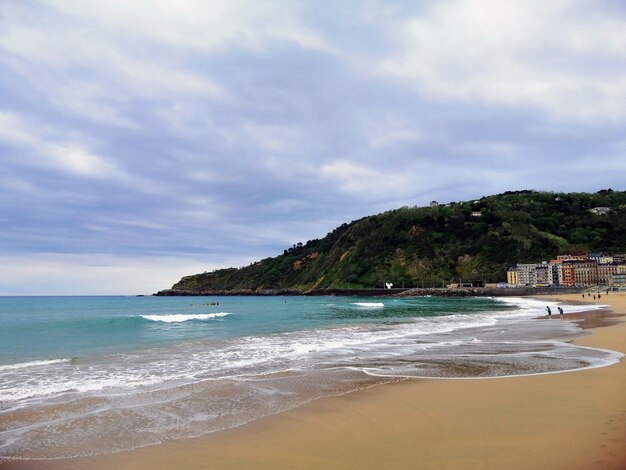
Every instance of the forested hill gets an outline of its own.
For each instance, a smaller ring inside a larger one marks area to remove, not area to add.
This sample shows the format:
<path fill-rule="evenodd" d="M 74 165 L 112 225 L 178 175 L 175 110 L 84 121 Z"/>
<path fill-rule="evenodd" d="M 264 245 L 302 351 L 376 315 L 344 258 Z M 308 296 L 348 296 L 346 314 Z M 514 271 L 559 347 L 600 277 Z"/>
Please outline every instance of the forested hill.
<path fill-rule="evenodd" d="M 508 192 L 472 201 L 409 208 L 404 207 L 344 224 L 322 238 L 295 245 L 281 255 L 256 262 L 247 267 L 225 269 L 184 277 L 171 288 L 176 291 L 199 292 L 272 289 L 352 288 L 381 287 L 391 281 L 395 287 L 440 287 L 447 282 L 480 279 L 490 283 L 505 280 L 507 268 L 515 263 L 547 261 L 558 254 L 597 251 L 612 253 L 626 253 L 626 191 L 603 190 L 596 193 L 554 193 L 530 191 Z M 610 211 L 603 216 L 589 210 L 596 207 L 610 207 Z"/>

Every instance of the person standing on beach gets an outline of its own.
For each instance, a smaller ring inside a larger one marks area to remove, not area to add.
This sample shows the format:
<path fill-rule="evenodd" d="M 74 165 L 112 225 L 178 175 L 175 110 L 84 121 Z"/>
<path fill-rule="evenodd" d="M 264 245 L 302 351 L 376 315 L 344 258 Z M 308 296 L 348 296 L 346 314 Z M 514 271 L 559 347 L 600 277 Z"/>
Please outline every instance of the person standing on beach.
<path fill-rule="evenodd" d="M 549 306 L 547 306 L 546 309 L 549 317 L 551 317 L 551 310 Z"/>
<path fill-rule="evenodd" d="M 564 319 L 563 314 L 564 313 L 562 307 L 559 306 L 558 309 L 561 320 L 563 320 Z"/>

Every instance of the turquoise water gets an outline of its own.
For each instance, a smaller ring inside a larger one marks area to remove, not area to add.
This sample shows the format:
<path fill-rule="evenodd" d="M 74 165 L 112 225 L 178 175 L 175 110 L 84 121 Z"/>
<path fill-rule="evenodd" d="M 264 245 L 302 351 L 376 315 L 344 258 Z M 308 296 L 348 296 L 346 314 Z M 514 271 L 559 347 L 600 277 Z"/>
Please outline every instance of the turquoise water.
<path fill-rule="evenodd" d="M 622 357 L 616 352 L 576 347 L 567 341 L 581 332 L 573 321 L 536 319 L 545 314 L 545 303 L 528 299 L 452 298 L 248 297 L 0 297 L 0 459 L 54 458 L 107 453 L 223 430 L 302 405 L 319 397 L 342 394 L 359 388 L 416 377 L 491 377 L 558 372 L 612 364 Z M 567 314 L 581 307 L 564 305 Z"/>
<path fill-rule="evenodd" d="M 384 308 L 354 305 L 358 303 L 381 304 L 380 298 L 362 298 L 336 297 L 332 298 L 308 297 L 106 297 L 0 297 L 0 365 L 37 360 L 79 357 L 113 351 L 130 350 L 194 340 L 219 340 L 254 335 L 277 333 L 352 324 L 373 324 L 406 320 L 410 318 L 507 310 L 515 308 L 490 299 L 439 299 L 425 298 L 413 300 L 395 299 L 384 299 Z M 178 314 L 181 321 L 166 321 L 175 319 Z"/>

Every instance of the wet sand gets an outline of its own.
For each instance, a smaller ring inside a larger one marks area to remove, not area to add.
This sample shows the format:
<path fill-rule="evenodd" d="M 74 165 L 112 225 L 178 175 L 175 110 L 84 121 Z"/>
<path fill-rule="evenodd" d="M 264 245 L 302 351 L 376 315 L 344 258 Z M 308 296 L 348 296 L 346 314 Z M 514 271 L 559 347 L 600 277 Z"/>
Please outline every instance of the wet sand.
<path fill-rule="evenodd" d="M 576 470 L 626 469 L 626 360 L 612 366 L 557 374 L 497 379 L 415 379 L 358 391 L 341 397 L 324 398 L 294 410 L 256 421 L 238 428 L 193 439 L 177 441 L 117 454 L 70 460 L 0 463 L 0 470 L 29 469 L 240 469 L 244 468 L 265 469 L 409 469 L 561 469 Z M 601 298 L 600 302 L 612 305 L 612 311 L 565 315 L 565 320 L 579 320 L 592 334 L 576 339 L 576 344 L 626 352 L 626 318 L 618 315 L 626 313 L 626 294 L 610 294 Z M 561 296 L 566 302 L 582 301 L 581 295 Z M 549 321 L 560 321 L 558 315 L 554 315 Z"/>

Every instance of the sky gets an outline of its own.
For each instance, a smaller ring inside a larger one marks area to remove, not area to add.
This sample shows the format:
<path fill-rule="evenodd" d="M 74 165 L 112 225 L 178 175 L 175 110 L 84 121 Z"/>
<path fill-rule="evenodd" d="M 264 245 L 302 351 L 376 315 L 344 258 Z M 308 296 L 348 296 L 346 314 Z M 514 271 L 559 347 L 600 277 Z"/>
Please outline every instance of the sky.
<path fill-rule="evenodd" d="M 0 0 L 0 295 L 149 294 L 169 287 L 184 275 L 250 263 L 280 253 L 293 244 L 324 236 L 342 223 L 398 207 L 467 200 L 511 190 L 579 191 L 624 190 L 626 170 L 626 4 L 621 0 L 509 0 L 363 1 L 131 0 Z"/>

